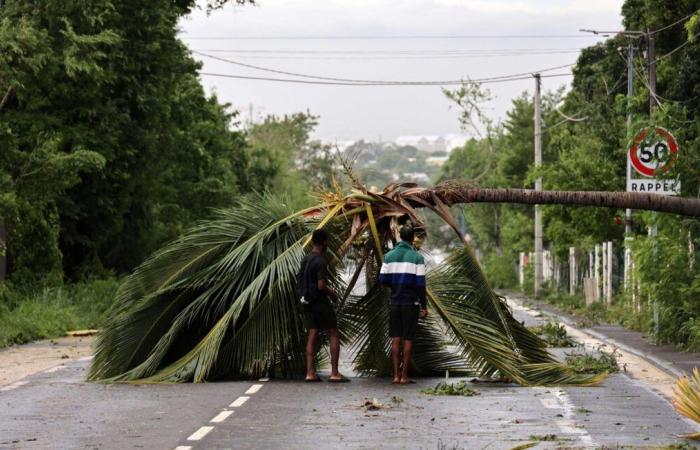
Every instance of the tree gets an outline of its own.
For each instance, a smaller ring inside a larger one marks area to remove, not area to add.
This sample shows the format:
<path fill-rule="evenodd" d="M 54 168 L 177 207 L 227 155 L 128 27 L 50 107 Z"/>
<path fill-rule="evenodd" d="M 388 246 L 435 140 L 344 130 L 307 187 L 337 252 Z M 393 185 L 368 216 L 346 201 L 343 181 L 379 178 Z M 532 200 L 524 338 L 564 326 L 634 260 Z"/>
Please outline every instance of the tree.
<path fill-rule="evenodd" d="M 134 272 L 121 286 L 111 317 L 99 339 L 89 378 L 94 380 L 164 382 L 200 381 L 225 376 L 257 376 L 270 371 L 292 372 L 303 366 L 304 334 L 294 290 L 295 275 L 314 227 L 332 227 L 331 250 L 337 261 L 331 279 L 339 292 L 346 292 L 340 313 L 345 342 L 356 340 L 356 365 L 360 371 L 379 373 L 388 366 L 388 341 L 384 320 L 387 291 L 370 282 L 364 297 L 347 297 L 353 286 L 345 286 L 336 274 L 342 264 L 351 264 L 350 271 L 359 272 L 367 262 L 368 271 L 376 270 L 382 254 L 393 240 L 398 218 L 405 216 L 422 226 L 416 208 L 430 208 L 459 234 L 458 226 L 449 212 L 449 204 L 477 201 L 558 202 L 596 206 L 659 208 L 700 216 L 700 199 L 670 199 L 649 194 L 537 192 L 523 190 L 471 188 L 457 185 L 420 188 L 413 184 L 394 184 L 377 194 L 358 186 L 351 195 L 326 197 L 321 205 L 296 211 L 272 196 L 252 196 L 243 201 L 239 207 L 221 212 L 216 220 L 204 222 L 156 254 Z M 503 299 L 495 294 L 467 244 L 429 275 L 429 303 L 434 318 L 423 325 L 416 354 L 416 369 L 424 373 L 472 366 L 485 375 L 502 374 L 522 384 L 590 384 L 601 378 L 576 375 L 546 352 L 545 344 L 511 316 Z M 445 329 L 448 342 L 456 346 L 459 355 L 444 350 Z M 357 246 L 355 259 L 344 258 L 355 242 Z M 358 238 L 368 236 L 363 245 Z"/>
<path fill-rule="evenodd" d="M 94 0 L 84 4 L 52 0 L 36 3 L 9 0 L 0 9 L 0 89 L 3 105 L 0 126 L 18 153 L 28 153 L 45 141 L 51 141 L 58 156 L 67 156 L 80 151 L 96 152 L 104 161 L 105 171 L 81 171 L 81 177 L 65 189 L 60 189 L 45 211 L 41 205 L 19 211 L 19 220 L 28 230 L 8 229 L 10 242 L 20 243 L 12 236 L 29 233 L 33 223 L 50 214 L 53 232 L 42 234 L 58 240 L 64 272 L 72 279 L 105 270 L 128 272 L 161 243 L 174 238 L 195 220 L 208 214 L 211 208 L 232 205 L 237 194 L 248 189 L 246 144 L 241 132 L 231 131 L 235 115 L 227 113 L 227 105 L 219 105 L 215 97 L 207 98 L 196 75 L 199 67 L 177 36 L 177 21 L 195 5 L 194 1 L 156 0 L 146 7 L 135 1 Z M 34 267 L 14 257 L 31 249 L 9 245 L 10 273 L 41 272 L 45 266 Z M 41 252 L 47 242 L 37 242 L 31 252 Z"/>

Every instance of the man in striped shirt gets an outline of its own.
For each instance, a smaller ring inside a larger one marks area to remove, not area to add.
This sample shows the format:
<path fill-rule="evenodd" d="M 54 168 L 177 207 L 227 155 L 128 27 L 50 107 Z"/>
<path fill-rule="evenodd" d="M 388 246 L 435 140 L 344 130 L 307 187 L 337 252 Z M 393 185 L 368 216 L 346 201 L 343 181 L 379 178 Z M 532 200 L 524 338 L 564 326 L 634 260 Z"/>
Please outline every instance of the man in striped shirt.
<path fill-rule="evenodd" d="M 391 287 L 389 329 L 392 351 L 393 379 L 392 384 L 407 384 L 412 383 L 408 376 L 408 368 L 413 348 L 413 343 L 416 333 L 419 315 L 424 318 L 428 315 L 426 300 L 425 265 L 424 258 L 412 245 L 415 236 L 413 225 L 409 223 L 401 226 L 400 233 L 401 241 L 390 251 L 386 254 L 380 271 L 379 282 L 384 285 Z M 401 354 L 403 349 L 403 359 Z"/>

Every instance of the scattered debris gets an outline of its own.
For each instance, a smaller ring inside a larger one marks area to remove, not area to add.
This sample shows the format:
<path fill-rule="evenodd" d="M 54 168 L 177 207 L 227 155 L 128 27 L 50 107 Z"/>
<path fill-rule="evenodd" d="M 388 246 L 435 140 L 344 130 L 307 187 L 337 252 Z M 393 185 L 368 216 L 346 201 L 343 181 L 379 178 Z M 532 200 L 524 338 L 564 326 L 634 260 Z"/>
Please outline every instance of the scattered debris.
<path fill-rule="evenodd" d="M 463 396 L 471 396 L 480 395 L 479 392 L 468 387 L 466 381 L 461 381 L 455 384 L 443 382 L 438 383 L 434 388 L 426 388 L 421 390 L 422 393 L 429 395 L 440 395 Z"/>
<path fill-rule="evenodd" d="M 512 450 L 523 450 L 528 449 L 534 447 L 539 444 L 536 442 L 529 442 L 531 443 L 527 443 L 516 446 L 511 449 Z"/>
<path fill-rule="evenodd" d="M 69 331 L 65 334 L 68 336 L 75 337 L 84 337 L 96 335 L 99 331 L 95 329 L 89 329 L 87 330 L 79 330 Z"/>
<path fill-rule="evenodd" d="M 545 435 L 532 435 L 531 434 L 530 439 L 534 441 L 556 441 L 557 439 L 557 435 L 555 434 L 547 434 Z"/>
<path fill-rule="evenodd" d="M 572 367 L 577 373 L 596 374 L 607 372 L 608 373 L 613 373 L 621 371 L 618 362 L 619 355 L 617 347 L 610 351 L 606 351 L 599 347 L 595 353 L 584 352 L 567 354 L 566 363 Z"/>
<path fill-rule="evenodd" d="M 577 342 L 568 335 L 565 326 L 554 321 L 551 321 L 539 326 L 529 327 L 530 331 L 539 336 L 546 342 L 549 347 L 573 347 L 577 345 Z"/>
<path fill-rule="evenodd" d="M 392 405 L 393 405 L 397 407 L 401 406 L 402 403 L 404 403 L 404 399 L 400 397 L 396 396 L 392 396 L 391 401 Z"/>
<path fill-rule="evenodd" d="M 377 398 L 373 398 L 372 400 L 366 399 L 362 405 L 363 409 L 366 411 L 374 411 L 384 409 L 389 407 L 380 402 Z"/>
<path fill-rule="evenodd" d="M 580 407 L 581 408 L 577 408 L 576 411 L 577 413 L 588 414 L 592 413 L 593 411 L 586 408 Z"/>

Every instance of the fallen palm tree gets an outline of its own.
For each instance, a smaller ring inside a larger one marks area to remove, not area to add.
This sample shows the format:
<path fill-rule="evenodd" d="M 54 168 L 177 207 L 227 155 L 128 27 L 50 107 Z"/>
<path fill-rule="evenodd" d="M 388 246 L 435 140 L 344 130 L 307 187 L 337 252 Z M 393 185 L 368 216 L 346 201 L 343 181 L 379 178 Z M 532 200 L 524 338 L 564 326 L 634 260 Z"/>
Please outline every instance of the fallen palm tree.
<path fill-rule="evenodd" d="M 331 282 L 344 297 L 338 313 L 343 340 L 356 346 L 355 368 L 364 373 L 382 375 L 389 371 L 389 343 L 386 326 L 388 291 L 373 283 L 385 250 L 394 242 L 399 221 L 407 217 L 420 226 L 417 208 L 431 208 L 459 234 L 448 208 L 452 203 L 476 201 L 533 202 L 531 191 L 470 189 L 455 184 L 423 189 L 411 184 L 393 184 L 377 194 L 360 188 L 347 195 L 328 192 L 317 207 L 292 212 L 281 200 L 268 195 L 250 195 L 234 208 L 219 211 L 214 219 L 198 225 L 148 259 L 122 283 L 105 327 L 99 335 L 89 379 L 110 382 L 198 382 L 225 377 L 251 377 L 272 373 L 289 374 L 302 371 L 305 335 L 300 306 L 295 298 L 294 279 L 313 228 L 329 227 L 334 238 L 330 248 L 334 260 Z M 467 243 L 428 275 L 430 318 L 422 323 L 414 354 L 415 371 L 426 374 L 473 369 L 485 376 L 499 375 L 525 385 L 560 384 L 594 385 L 605 376 L 580 375 L 555 360 L 546 349 L 546 344 L 513 318 L 503 298 L 494 293 Z M 639 208 L 663 201 L 648 193 L 642 198 L 619 193 L 593 193 L 597 196 L 574 196 L 574 204 L 595 206 L 624 207 L 631 201 Z M 363 268 L 367 275 L 367 293 L 361 297 L 349 295 Z M 668 211 L 694 215 L 699 203 L 672 203 Z M 347 286 L 337 274 L 344 266 L 353 274 Z M 551 195 L 545 203 L 555 203 Z M 450 343 L 457 351 L 447 351 Z"/>

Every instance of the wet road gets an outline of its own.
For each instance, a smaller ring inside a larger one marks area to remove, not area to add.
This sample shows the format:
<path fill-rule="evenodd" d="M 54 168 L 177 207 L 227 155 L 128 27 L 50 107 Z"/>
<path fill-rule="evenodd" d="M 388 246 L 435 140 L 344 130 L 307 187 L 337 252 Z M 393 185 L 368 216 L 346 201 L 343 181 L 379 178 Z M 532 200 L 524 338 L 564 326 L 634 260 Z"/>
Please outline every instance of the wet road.
<path fill-rule="evenodd" d="M 383 379 L 355 379 L 349 384 L 311 383 L 272 380 L 179 385 L 101 385 L 83 382 L 89 360 L 81 360 L 47 370 L 0 388 L 0 448 L 19 449 L 52 448 L 89 449 L 238 449 L 381 448 L 470 449 L 474 448 L 507 449 L 528 443 L 538 444 L 535 448 L 591 448 L 625 446 L 634 448 L 667 445 L 678 442 L 677 435 L 697 431 L 696 427 L 678 416 L 667 401 L 649 386 L 624 374 L 614 374 L 599 388 L 529 388 L 498 384 L 473 384 L 479 395 L 471 397 L 437 397 L 420 393 L 421 388 L 434 386 L 440 379 L 421 379 L 416 385 L 395 387 Z M 376 398 L 384 406 L 374 411 L 363 408 L 363 402 Z M 541 319 L 515 311 L 528 325 Z"/>

